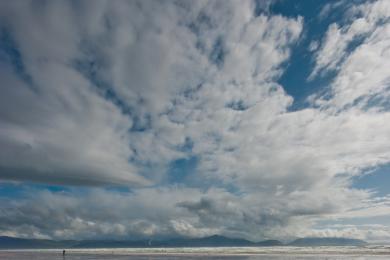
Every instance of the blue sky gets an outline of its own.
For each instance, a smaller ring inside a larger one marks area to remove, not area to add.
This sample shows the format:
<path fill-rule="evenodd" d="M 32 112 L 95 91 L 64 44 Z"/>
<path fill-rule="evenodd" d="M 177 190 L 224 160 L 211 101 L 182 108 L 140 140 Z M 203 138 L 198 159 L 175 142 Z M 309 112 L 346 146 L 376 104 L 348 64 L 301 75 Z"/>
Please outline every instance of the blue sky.
<path fill-rule="evenodd" d="M 389 66 L 390 4 L 387 0 L 365 1 L 218 1 L 96 1 L 4 2 L 0 4 L 0 182 L 0 235 L 62 239 L 85 238 L 139 238 L 198 237 L 217 234 L 254 240 L 271 239 L 287 240 L 304 236 L 335 236 L 360 238 L 373 242 L 389 242 L 390 190 L 388 186 L 390 155 Z"/>

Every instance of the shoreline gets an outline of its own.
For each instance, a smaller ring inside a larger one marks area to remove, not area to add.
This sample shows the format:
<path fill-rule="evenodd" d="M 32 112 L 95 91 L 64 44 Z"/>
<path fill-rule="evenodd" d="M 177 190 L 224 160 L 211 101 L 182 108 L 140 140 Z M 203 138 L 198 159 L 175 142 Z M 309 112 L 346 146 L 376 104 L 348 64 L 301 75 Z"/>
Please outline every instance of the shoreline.
<path fill-rule="evenodd" d="M 385 256 L 390 255 L 390 246 L 367 246 L 365 247 L 274 247 L 262 248 L 256 247 L 252 248 L 242 247 L 219 247 L 215 248 L 211 247 L 185 248 L 100 248 L 78 249 L 65 249 L 68 255 L 76 254 L 77 255 L 87 255 L 96 254 L 100 255 L 133 256 L 200 256 L 250 256 L 275 255 L 314 256 L 318 255 L 345 256 Z M 63 248 L 59 249 L 0 249 L 0 255 L 3 253 L 41 253 L 45 254 L 62 252 Z"/>

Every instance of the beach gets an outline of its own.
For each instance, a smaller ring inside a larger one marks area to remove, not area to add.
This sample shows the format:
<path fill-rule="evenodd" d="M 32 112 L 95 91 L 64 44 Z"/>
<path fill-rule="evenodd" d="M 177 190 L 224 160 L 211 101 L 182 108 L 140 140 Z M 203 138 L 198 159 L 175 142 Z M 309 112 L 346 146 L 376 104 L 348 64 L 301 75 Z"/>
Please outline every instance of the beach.
<path fill-rule="evenodd" d="M 62 249 L 4 250 L 0 251 L 0 259 L 18 260 L 29 259 L 43 260 L 52 259 L 71 259 L 75 260 L 88 259 L 108 259 L 112 260 L 129 259 L 206 259 L 271 259 L 275 260 L 288 259 L 294 260 L 299 259 L 357 259 L 361 260 L 378 259 L 388 259 L 390 256 L 390 246 L 379 246 L 372 245 L 360 247 L 262 247 L 210 247 L 188 248 L 122 248 L 112 249 L 108 248 L 104 249 L 67 249 L 64 257 L 62 254 Z"/>

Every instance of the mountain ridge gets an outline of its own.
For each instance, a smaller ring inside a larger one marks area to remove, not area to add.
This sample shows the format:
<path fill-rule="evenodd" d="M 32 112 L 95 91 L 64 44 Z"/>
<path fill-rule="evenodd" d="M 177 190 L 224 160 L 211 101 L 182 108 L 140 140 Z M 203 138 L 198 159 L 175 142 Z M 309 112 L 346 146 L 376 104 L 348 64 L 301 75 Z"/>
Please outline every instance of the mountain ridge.
<path fill-rule="evenodd" d="M 362 240 L 358 239 L 349 238 L 337 237 L 307 237 L 303 238 L 299 238 L 287 244 L 287 245 L 292 246 L 360 246 L 368 244 L 368 243 Z"/>
<path fill-rule="evenodd" d="M 348 245 L 355 246 L 359 246 L 367 244 L 365 241 L 351 238 L 314 238 L 310 237 L 306 238 L 299 238 L 289 243 L 283 243 L 278 240 L 266 240 L 255 242 L 240 238 L 233 238 L 217 235 L 198 238 L 176 238 L 164 240 L 86 240 L 61 240 L 39 239 L 30 239 L 2 236 L 0 236 L 0 249 L 35 249 L 40 248 L 44 249 L 57 248 L 132 248 L 163 247 L 249 247 L 283 246 L 344 246 Z"/>

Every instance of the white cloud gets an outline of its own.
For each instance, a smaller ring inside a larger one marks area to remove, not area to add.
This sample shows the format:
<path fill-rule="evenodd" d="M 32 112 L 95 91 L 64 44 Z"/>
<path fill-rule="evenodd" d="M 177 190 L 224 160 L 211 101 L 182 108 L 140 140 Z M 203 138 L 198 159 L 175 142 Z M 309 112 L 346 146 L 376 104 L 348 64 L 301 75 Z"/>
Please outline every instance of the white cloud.
<path fill-rule="evenodd" d="M 389 80 L 389 76 L 386 70 L 388 66 L 389 54 L 388 49 L 389 43 L 388 36 L 390 31 L 388 21 L 390 4 L 386 1 L 377 1 L 354 6 L 349 13 L 352 21 L 340 27 L 337 23 L 330 25 L 325 38 L 319 51 L 317 52 L 315 61 L 316 65 L 309 78 L 312 78 L 322 71 L 324 73 L 330 70 L 335 70 L 338 75 L 332 83 L 332 99 L 324 103 L 329 103 L 337 109 L 353 105 L 357 105 L 361 107 L 368 106 L 372 103 L 380 103 L 385 101 L 388 94 Z M 352 51 L 347 48 L 352 45 L 357 45 Z M 323 104 L 323 100 L 316 100 L 317 104 Z M 360 40 L 363 43 L 357 44 Z"/>
<path fill-rule="evenodd" d="M 1 85 L 3 94 L 0 98 L 0 175 L 1 179 L 66 184 L 121 184 L 135 186 L 162 185 L 167 178 L 169 165 L 177 159 L 195 157 L 197 162 L 193 175 L 178 188 L 134 188 L 134 195 L 95 190 L 78 197 L 71 194 L 42 193 L 35 197 L 30 192 L 25 199 L 8 202 L 1 209 L 0 231 L 4 234 L 15 232 L 23 236 L 63 237 L 184 235 L 199 236 L 218 233 L 255 239 L 289 237 L 312 232 L 311 225 L 323 218 L 358 216 L 357 207 L 370 209 L 372 193 L 351 188 L 351 179 L 367 168 L 390 162 L 389 113 L 383 106 L 384 99 L 367 109 L 373 98 L 387 97 L 388 23 L 384 21 L 386 4 L 379 1 L 355 8 L 351 13 L 361 15 L 345 25 L 332 24 L 316 53 L 316 64 L 312 76 L 335 69 L 337 74 L 332 84 L 330 97 L 311 96 L 316 106 L 293 112 L 288 110 L 293 100 L 276 81 L 283 72 L 282 64 L 288 61 L 291 47 L 300 37 L 303 27 L 303 17 L 289 18 L 278 15 L 254 15 L 254 2 L 217 1 L 175 2 L 130 1 L 70 2 L 54 1 L 38 8 L 31 3 L 3 2 L 0 15 L 9 24 L 5 29 L 15 43 L 14 48 L 20 52 L 20 61 L 0 63 Z M 365 36 L 363 43 L 351 52 L 347 48 L 356 38 Z M 53 216 L 51 222 L 41 221 L 49 215 Z"/>
<path fill-rule="evenodd" d="M 179 150 L 188 136 L 197 142 L 195 149 L 202 145 L 204 136 L 218 130 L 219 125 L 208 125 L 213 116 L 223 120 L 230 110 L 224 107 L 228 102 L 243 101 L 247 107 L 267 98 L 267 93 L 272 84 L 265 83 L 280 73 L 278 67 L 288 56 L 288 45 L 299 37 L 302 21 L 280 17 L 253 16 L 253 3 L 248 1 L 238 5 L 232 1 L 222 5 L 218 2 L 185 3 L 178 5 L 172 2 L 158 4 L 151 2 L 100 2 L 89 9 L 84 2 L 72 3 L 59 1 L 51 3 L 40 9 L 33 8 L 33 4 L 4 3 L 1 16 L 9 23 L 6 32 L 20 54 L 21 71 L 12 72 L 12 66 L 3 63 L 3 85 L 6 91 L 2 108 L 4 128 L 2 141 L 8 148 L 2 150 L 2 167 L 6 168 L 5 178 L 63 182 L 120 182 L 147 183 L 139 174 L 146 174 L 150 180 L 157 180 L 171 160 L 188 156 Z M 200 112 L 198 121 L 190 118 L 175 120 L 176 114 L 191 113 Z M 216 51 L 221 51 L 222 67 L 212 57 Z M 32 82 L 24 82 L 19 73 L 27 74 Z M 194 124 L 203 128 L 201 132 L 193 134 Z M 60 23 L 53 21 L 54 17 L 64 17 Z M 193 92 L 193 98 L 186 98 L 186 92 Z M 17 162 L 15 153 L 22 153 Z M 128 131 L 134 127 L 143 131 Z M 104 98 L 108 91 L 110 98 Z"/>

